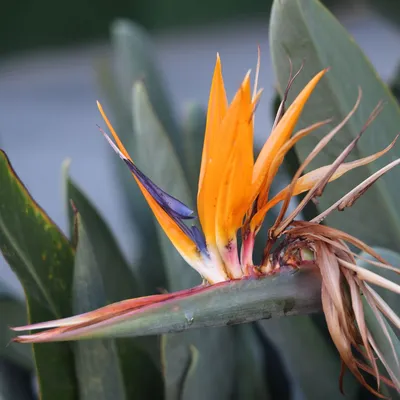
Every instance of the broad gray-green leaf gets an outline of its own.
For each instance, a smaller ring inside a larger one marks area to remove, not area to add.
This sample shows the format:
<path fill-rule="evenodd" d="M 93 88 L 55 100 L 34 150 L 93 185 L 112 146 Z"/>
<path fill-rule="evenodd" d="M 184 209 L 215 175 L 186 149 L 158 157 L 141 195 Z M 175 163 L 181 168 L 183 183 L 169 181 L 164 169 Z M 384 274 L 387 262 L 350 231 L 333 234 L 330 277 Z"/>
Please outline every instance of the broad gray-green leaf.
<path fill-rule="evenodd" d="M 267 366 L 269 360 L 265 358 L 262 349 L 263 344 L 255 332 L 253 324 L 248 324 L 244 325 L 239 325 L 235 327 L 237 356 L 236 363 L 236 374 L 237 378 L 234 393 L 234 399 L 240 400 L 251 399 L 267 400 L 272 398 L 269 392 L 267 381 L 267 373 L 272 373 L 275 366 L 271 365 Z"/>
<path fill-rule="evenodd" d="M 84 221 L 86 231 L 89 236 L 91 245 L 95 251 L 96 266 L 97 270 L 96 274 L 100 274 L 104 292 L 106 304 L 112 303 L 131 298 L 140 297 L 144 294 L 133 274 L 132 268 L 127 263 L 111 231 L 94 206 L 68 175 L 68 164 L 65 164 L 64 175 L 66 186 L 66 198 L 72 201 Z M 118 358 L 122 371 L 127 398 L 146 398 L 150 396 L 160 398 L 162 391 L 162 379 L 160 370 L 156 366 L 159 362 L 159 339 L 154 337 L 135 339 L 120 339 L 115 342 L 118 354 Z M 75 224 L 71 222 L 71 228 Z"/>
<path fill-rule="evenodd" d="M 110 229 L 98 211 L 79 187 L 73 181 L 69 176 L 69 161 L 65 161 L 63 168 L 63 173 L 65 181 L 66 197 L 70 223 L 70 231 L 71 237 L 74 235 L 73 212 L 70 202 L 71 200 L 85 222 L 85 226 L 90 236 L 90 240 L 93 245 L 98 268 L 103 280 L 106 298 L 106 303 L 111 303 L 130 298 L 144 295 L 143 290 L 140 288 L 132 269 L 125 259 Z"/>
<path fill-rule="evenodd" d="M 206 398 L 215 399 L 230 399 L 234 378 L 234 372 L 233 364 L 229 364 L 232 360 L 235 350 L 233 341 L 230 336 L 230 331 L 226 334 L 227 328 L 220 327 L 212 330 L 205 329 L 172 336 L 168 335 L 166 338 L 166 347 L 163 356 L 165 368 L 164 372 L 164 376 L 166 384 L 166 399 L 171 400 L 184 399 L 193 400 Z M 197 352 L 197 366 L 189 376 L 187 368 L 191 366 L 190 362 L 188 366 L 179 363 L 175 356 L 183 350 L 187 353 L 186 358 L 191 360 L 193 356 L 192 350 L 194 347 Z M 180 392 L 176 392 L 170 384 L 171 374 L 181 376 L 180 380 L 184 383 Z M 175 395 L 180 393 L 180 397 Z"/>
<path fill-rule="evenodd" d="M 359 86 L 363 92 L 361 103 L 355 115 L 327 147 L 326 151 L 318 158 L 319 165 L 332 163 L 341 150 L 357 135 L 373 109 L 381 100 L 385 101 L 385 106 L 383 111 L 360 140 L 351 158 L 360 158 L 371 154 L 387 146 L 399 131 L 400 121 L 400 108 L 387 88 L 378 77 L 376 72 L 352 38 L 324 6 L 318 0 L 275 0 L 272 9 L 270 27 L 270 43 L 274 67 L 281 93 L 287 84 L 289 73 L 288 55 L 297 71 L 304 59 L 304 67 L 292 87 L 289 99 L 289 104 L 315 73 L 327 67 L 332 68 L 323 78 L 305 107 L 299 123 L 300 127 L 328 118 L 333 118 L 332 126 L 342 120 L 352 108 L 356 100 Z M 388 247 L 392 249 L 399 249 L 400 232 L 400 214 L 397 207 L 400 202 L 400 189 L 394 170 L 382 178 L 357 202 L 356 206 L 341 213 L 336 213 L 326 220 L 328 225 L 342 229 L 368 243 Z M 330 184 L 320 200 L 319 210 L 324 210 L 342 195 L 351 189 L 390 160 L 388 155 L 368 166 L 360 168 L 343 177 L 337 182 Z M 317 133 L 300 141 L 296 147 L 301 162 L 309 153 L 322 133 Z M 363 221 L 362 225 L 353 221 Z"/>
<path fill-rule="evenodd" d="M 365 317 L 368 325 L 379 348 L 390 367 L 397 375 L 400 385 L 400 369 L 395 360 L 392 349 L 386 337 L 367 302 L 364 301 L 364 306 L 366 310 Z M 397 315 L 400 315 L 400 306 L 399 295 L 383 288 L 374 286 L 374 288 L 378 293 L 389 305 Z M 392 271 L 385 269 L 376 267 L 361 259 L 356 262 L 363 267 L 369 269 L 378 274 L 400 285 L 400 276 Z M 390 264 L 398 268 L 400 267 L 400 255 L 390 250 L 382 248 L 373 248 L 377 253 Z M 386 327 L 388 330 L 394 345 L 395 350 L 397 354 L 398 359 L 400 359 L 400 342 L 399 338 L 388 323 L 386 323 Z M 372 257 L 365 253 L 359 254 L 370 261 Z M 391 395 L 395 396 L 394 391 Z"/>
<path fill-rule="evenodd" d="M 30 372 L 18 366 L 13 364 L 8 360 L 0 358 L 0 400 L 35 400 L 32 384 L 32 377 Z"/>
<path fill-rule="evenodd" d="M 18 365 L 30 370 L 33 370 L 34 366 L 32 355 L 32 350 L 30 346 L 22 346 L 16 343 L 11 342 L 11 340 L 14 335 L 9 327 L 12 326 L 19 326 L 27 324 L 27 312 L 25 304 L 19 299 L 14 298 L 10 296 L 4 295 L 0 292 L 0 357 L 9 360 Z"/>
<path fill-rule="evenodd" d="M 121 97 L 129 115 L 132 104 L 131 90 L 134 83 L 138 81 L 143 81 L 148 91 L 149 97 L 162 124 L 165 128 L 173 143 L 175 149 L 182 149 L 181 139 L 179 133 L 178 125 L 175 119 L 171 101 L 166 90 L 162 79 L 161 70 L 158 68 L 156 56 L 156 49 L 149 36 L 140 26 L 128 20 L 121 19 L 114 22 L 111 28 L 111 35 L 115 73 L 116 80 Z"/>
<path fill-rule="evenodd" d="M 110 399 L 123 400 L 127 399 L 124 387 L 122 372 L 119 363 L 115 341 L 111 339 L 98 340 L 81 342 L 76 343 L 75 355 L 77 374 L 79 383 L 80 399 L 85 400 L 93 400 Z M 101 276 L 95 255 L 96 249 L 88 236 L 85 224 L 77 213 L 78 242 L 75 260 L 73 291 L 73 310 L 76 315 L 87 312 L 105 305 L 106 299 Z"/>
<path fill-rule="evenodd" d="M 33 369 L 34 367 L 31 348 L 27 346 L 19 346 L 15 343 L 11 342 L 13 335 L 9 327 L 23 325 L 27 323 L 27 310 L 22 298 L 17 293 L 15 289 L 5 282 L 0 280 L 0 357 L 11 361 L 16 364 L 28 369 Z"/>
<path fill-rule="evenodd" d="M 341 364 L 340 359 L 333 346 L 328 343 L 322 333 L 313 322 L 310 317 L 302 315 L 290 318 L 273 319 L 258 322 L 267 336 L 279 350 L 289 373 L 301 390 L 307 400 L 317 400 L 321 399 L 330 400 L 337 400 L 341 395 L 339 388 L 339 377 L 341 369 Z M 352 375 L 346 373 L 344 387 L 347 399 L 358 399 L 359 386 Z"/>
<path fill-rule="evenodd" d="M 393 77 L 390 82 L 390 88 L 393 94 L 397 100 L 400 105 L 400 64 L 399 64 Z"/>
<path fill-rule="evenodd" d="M 71 315 L 71 288 L 73 268 L 74 251 L 67 239 L 53 222 L 33 199 L 17 176 L 4 152 L 0 152 L 0 249 L 9 265 L 17 275 L 24 288 L 27 302 L 28 320 L 33 323 Z M 76 399 L 76 392 L 77 388 L 74 368 L 73 355 L 69 344 L 59 343 L 46 346 L 33 345 L 33 351 L 42 400 L 65 400 Z"/>
<path fill-rule="evenodd" d="M 202 151 L 205 131 L 206 119 L 206 112 L 204 108 L 197 103 L 187 104 L 185 115 L 184 113 L 183 129 L 184 151 L 185 160 L 184 165 L 187 172 L 186 173 L 193 198 L 196 198 L 197 192 L 198 181 L 200 170 Z"/>
<path fill-rule="evenodd" d="M 194 400 L 207 398 L 211 399 L 216 398 L 223 400 L 229 398 L 234 379 L 234 362 L 233 333 L 227 327 L 216 330 L 202 330 L 183 334 L 180 341 L 167 337 L 165 346 L 164 358 L 166 385 L 166 397 L 171 400 L 175 400 L 174 392 L 170 391 L 169 376 L 186 375 L 186 368 L 174 357 L 168 357 L 168 354 L 180 353 L 186 351 L 186 358 L 191 358 L 190 346 L 194 346 L 198 350 L 199 356 L 198 366 L 189 380 L 185 384 L 181 399 L 187 399 Z M 138 145 L 143 156 L 142 168 L 146 174 L 165 190 L 189 206 L 193 205 L 185 177 L 178 159 L 170 141 L 157 117 L 154 113 L 144 86 L 141 82 L 134 86 L 133 117 L 138 139 Z M 200 276 L 188 266 L 173 247 L 163 231 L 159 228 L 160 241 L 165 261 L 169 287 L 171 291 L 195 286 L 201 282 Z M 215 352 L 216 348 L 220 353 L 218 361 L 216 366 Z M 189 313 L 186 318 L 190 321 L 192 317 Z"/>

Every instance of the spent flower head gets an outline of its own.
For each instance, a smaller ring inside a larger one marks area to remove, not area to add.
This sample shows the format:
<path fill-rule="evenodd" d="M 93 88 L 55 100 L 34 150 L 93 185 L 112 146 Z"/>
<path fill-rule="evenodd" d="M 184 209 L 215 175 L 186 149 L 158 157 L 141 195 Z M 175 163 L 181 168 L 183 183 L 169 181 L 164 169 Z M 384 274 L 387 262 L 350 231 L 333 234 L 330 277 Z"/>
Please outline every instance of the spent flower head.
<path fill-rule="evenodd" d="M 195 212 L 152 182 L 136 165 L 129 155 L 98 102 L 98 107 L 114 140 L 102 131 L 109 144 L 126 164 L 162 228 L 180 254 L 203 278 L 202 286 L 182 292 L 180 296 L 190 296 L 206 286 L 234 280 L 256 278 L 279 273 L 282 267 L 297 269 L 305 265 L 312 265 L 320 271 L 322 304 L 329 330 L 343 363 L 361 383 L 374 393 L 380 394 L 366 382 L 362 370 L 374 375 L 378 383 L 382 380 L 400 391 L 400 379 L 385 361 L 365 321 L 363 300 L 369 305 L 393 347 L 383 319 L 387 318 L 395 327 L 400 328 L 400 319 L 369 284 L 374 284 L 400 294 L 400 286 L 376 274 L 356 265 L 357 255 L 349 248 L 348 243 L 375 257 L 374 265 L 400 272 L 384 260 L 372 249 L 358 239 L 338 230 L 319 224 L 332 211 L 349 207 L 381 176 L 400 163 L 400 159 L 395 160 L 371 176 L 311 221 L 297 220 L 308 202 L 322 195 L 327 184 L 353 169 L 367 164 L 382 156 L 393 147 L 397 138 L 385 148 L 367 157 L 349 162 L 345 160 L 369 125 L 380 112 L 382 105 L 378 104 L 358 136 L 346 147 L 333 163 L 303 174 L 305 169 L 354 114 L 361 99 L 361 90 L 354 107 L 343 120 L 321 139 L 299 168 L 290 184 L 274 196 L 270 196 L 271 185 L 287 153 L 300 140 L 331 120 L 318 122 L 293 134 L 304 106 L 317 85 L 329 69 L 323 70 L 315 75 L 285 111 L 285 103 L 288 91 L 296 75 L 290 79 L 271 132 L 256 160 L 253 153 L 254 114 L 262 92 L 257 86 L 259 69 L 258 61 L 254 89 L 250 83 L 250 71 L 245 77 L 232 101 L 228 103 L 224 85 L 220 58 L 217 56 L 210 92 L 197 198 L 197 212 L 201 229 L 189 222 L 195 219 Z M 172 293 L 133 299 L 110 305 L 88 313 L 69 318 L 13 328 L 17 331 L 52 328 L 36 334 L 18 336 L 15 340 L 21 342 L 45 342 L 86 338 L 101 326 L 111 325 L 147 307 L 170 299 L 178 295 Z M 261 265 L 253 265 L 253 253 L 255 238 L 262 226 L 266 214 L 277 204 L 281 204 L 280 212 L 273 226 L 268 228 L 268 237 Z M 287 215 L 290 199 L 302 193 L 306 193 L 304 198 L 291 213 Z M 389 376 L 385 378 L 378 368 L 376 357 L 380 358 Z"/>

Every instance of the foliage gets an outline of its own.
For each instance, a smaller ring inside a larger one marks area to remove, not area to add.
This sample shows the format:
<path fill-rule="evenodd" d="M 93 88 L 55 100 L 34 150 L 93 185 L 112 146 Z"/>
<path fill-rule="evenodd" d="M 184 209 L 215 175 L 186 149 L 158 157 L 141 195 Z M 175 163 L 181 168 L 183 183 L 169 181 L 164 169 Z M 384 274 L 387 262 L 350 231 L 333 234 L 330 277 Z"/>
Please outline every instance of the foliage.
<path fill-rule="evenodd" d="M 0 27 L 0 53 L 10 52 L 47 46 L 58 46 L 106 37 L 108 27 L 115 18 L 125 17 L 135 21 L 148 29 L 162 29 L 186 27 L 190 25 L 211 24 L 237 18 L 244 15 L 253 16 L 261 15 L 266 20 L 273 0 L 253 0 L 245 2 L 241 0 L 220 0 L 216 1 L 176 0 L 172 2 L 166 2 L 162 0 L 131 1 L 117 0 L 112 2 L 104 1 L 97 1 L 95 7 L 88 1 L 73 0 L 55 5 L 51 0 L 40 0 L 33 4 L 13 2 L 6 3 L 3 12 L 7 15 Z M 344 0 L 323 0 L 328 5 L 333 7 Z"/>
<path fill-rule="evenodd" d="M 197 399 L 253 399 L 292 398 L 297 389 L 308 399 L 336 399 L 340 396 L 337 380 L 340 369 L 340 359 L 319 317 L 307 314 L 320 310 L 319 281 L 306 271 L 259 280 L 234 282 L 222 287 L 213 287 L 184 300 L 177 298 L 156 309 L 145 311 L 127 325 L 121 325 L 119 333 L 134 329 L 135 334 L 128 338 L 99 339 L 74 343 L 65 342 L 33 345 L 6 345 L 11 338 L 7 325 L 24 325 L 26 317 L 25 304 L 11 292 L 0 287 L 0 384 L 2 398 L 33 398 L 33 391 L 26 382 L 34 368 L 38 380 L 41 399 Z M 108 304 L 165 290 L 174 292 L 200 284 L 197 274 L 184 263 L 154 220 L 127 170 L 116 169 L 129 210 L 126 215 L 141 234 L 141 254 L 136 265 L 129 265 L 101 214 L 68 174 L 68 163 L 64 167 L 64 182 L 70 225 L 68 239 L 32 198 L 14 171 L 4 152 L 0 154 L 0 250 L 24 286 L 29 324 L 86 312 Z M 119 133 L 135 161 L 155 182 L 162 183 L 163 189 L 188 204 L 194 204 L 206 113 L 197 103 L 187 109 L 183 122 L 177 120 L 160 76 L 149 39 L 142 29 L 126 21 L 117 21 L 112 28 L 113 57 L 99 65 L 99 80 Z M 387 102 L 385 110 L 357 150 L 359 156 L 373 153 L 388 144 L 398 132 L 400 113 L 398 105 L 359 48 L 330 13 L 317 0 L 275 0 L 271 16 L 270 35 L 272 58 L 280 89 L 284 88 L 288 79 L 288 54 L 296 69 L 305 58 L 304 68 L 292 87 L 289 103 L 314 73 L 328 66 L 332 67 L 325 82 L 316 91 L 300 120 L 300 127 L 328 117 L 343 118 L 355 100 L 358 85 L 362 86 L 364 96 L 357 115 L 332 147 L 343 144 L 356 135 L 370 110 L 381 98 Z M 369 192 L 352 214 L 348 212 L 328 222 L 363 239 L 371 245 L 389 247 L 392 262 L 398 265 L 400 249 L 399 184 L 392 172 Z M 324 195 L 318 207 L 324 208 L 338 198 L 338 190 L 348 191 L 371 172 L 362 169 L 345 178 Z M 347 376 L 344 385 L 348 399 L 370 399 L 352 376 Z M 313 139 L 298 144 L 286 170 L 290 171 L 309 154 Z M 329 150 L 320 157 L 323 164 L 333 162 Z M 384 352 L 390 352 L 383 336 L 378 344 Z M 270 317 L 303 313 L 295 317 L 275 319 Z M 10 383 L 14 376 L 21 384 L 14 388 Z M 243 309 L 237 313 L 238 303 Z M 148 337 L 132 337 L 152 334 Z"/>

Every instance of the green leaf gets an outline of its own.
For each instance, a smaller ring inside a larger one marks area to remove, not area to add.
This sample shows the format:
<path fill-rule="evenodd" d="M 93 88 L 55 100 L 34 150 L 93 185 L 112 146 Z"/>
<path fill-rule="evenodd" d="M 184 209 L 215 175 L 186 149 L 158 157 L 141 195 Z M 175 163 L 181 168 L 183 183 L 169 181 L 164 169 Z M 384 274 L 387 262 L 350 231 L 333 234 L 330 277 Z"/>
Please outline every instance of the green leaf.
<path fill-rule="evenodd" d="M 0 238 L 1 249 L 3 254 L 10 266 L 17 275 L 27 293 L 36 298 L 51 310 L 55 316 L 69 315 L 71 311 L 70 296 L 72 274 L 73 256 L 73 250 L 65 237 L 34 200 L 30 196 L 26 189 L 17 177 L 4 152 L 0 152 Z"/>
<path fill-rule="evenodd" d="M 71 305 L 70 301 L 74 253 L 68 241 L 56 226 L 32 198 L 15 173 L 4 152 L 0 152 L 0 248 L 9 265 L 17 275 L 24 288 L 26 296 L 28 309 L 28 321 L 37 322 L 71 315 Z M 60 343 L 42 346 L 34 344 L 33 349 L 42 400 L 59 400 L 76 399 L 76 381 L 74 368 L 73 355 L 69 344 Z"/>
<path fill-rule="evenodd" d="M 143 81 L 148 89 L 149 97 L 162 124 L 166 129 L 176 149 L 182 149 L 181 137 L 179 133 L 178 124 L 175 119 L 171 101 L 163 83 L 161 72 L 157 65 L 156 52 L 154 45 L 146 32 L 138 25 L 127 20 L 121 19 L 114 22 L 111 28 L 111 34 L 112 46 L 114 53 L 114 63 L 116 82 L 123 102 L 127 108 L 128 115 L 132 105 L 132 99 L 131 95 L 132 85 L 138 81 Z"/>
<path fill-rule="evenodd" d="M 81 400 L 92 400 L 111 399 L 122 400 L 127 399 L 123 383 L 123 379 L 116 348 L 115 341 L 103 339 L 91 341 L 78 342 L 75 349 L 76 367 Z M 96 248 L 88 236 L 84 222 L 77 213 L 78 243 L 75 260 L 73 294 L 73 310 L 76 315 L 87 312 L 105 305 L 106 299 L 102 283 L 102 279 L 96 257 Z"/>
<path fill-rule="evenodd" d="M 165 387 L 166 399 L 182 399 L 185 393 L 187 382 L 192 377 L 197 369 L 198 365 L 199 351 L 192 345 L 182 345 L 182 334 L 171 334 L 169 335 L 163 335 L 161 340 L 162 358 L 165 381 Z"/>
<path fill-rule="evenodd" d="M 193 198 L 196 198 L 197 194 L 197 188 L 201 162 L 202 151 L 205 131 L 206 119 L 206 111 L 203 107 L 196 103 L 192 103 L 187 105 L 184 116 L 183 125 L 184 153 L 185 158 L 184 165 L 188 179 Z"/>
<path fill-rule="evenodd" d="M 72 349 L 70 343 L 50 343 L 45 345 L 35 344 L 32 346 L 38 378 L 40 397 L 41 400 L 51 400 L 55 398 L 59 400 L 75 400 L 77 397 L 78 386 L 75 373 L 76 374 Z M 28 313 L 28 322 L 34 322 L 45 321 L 55 317 L 49 312 L 47 308 L 43 306 L 34 299 L 27 297 Z"/>
<path fill-rule="evenodd" d="M 306 400 L 330 399 L 335 400 L 341 397 L 339 386 L 339 377 L 341 369 L 340 359 L 335 349 L 326 339 L 309 316 L 302 315 L 289 318 L 274 319 L 258 322 L 266 335 L 279 350 L 290 375 L 300 388 Z M 359 386 L 351 374 L 345 374 L 344 390 L 348 399 L 358 399 Z"/>
<path fill-rule="evenodd" d="M 391 368 L 395 373 L 397 377 L 400 377 L 400 369 L 396 362 L 392 349 L 379 323 L 375 317 L 373 312 L 367 302 L 363 298 L 363 302 L 365 310 L 365 318 L 368 326 L 376 342 L 378 347 Z M 378 274 L 400 285 L 400 276 L 392 271 L 377 267 L 370 264 L 366 261 L 361 259 L 357 260 L 357 264 Z M 376 291 L 389 305 L 397 315 L 400 315 L 400 304 L 398 294 L 382 288 L 373 286 Z M 384 259 L 390 264 L 396 267 L 400 267 L 400 254 L 387 249 L 375 247 L 374 250 Z M 398 359 L 400 359 L 400 340 L 389 324 L 385 322 L 386 327 L 393 342 Z M 361 256 L 368 260 L 374 260 L 368 253 L 360 253 Z M 395 399 L 398 394 L 393 391 L 391 394 Z"/>
<path fill-rule="evenodd" d="M 131 268 L 126 261 L 111 231 L 97 210 L 85 195 L 68 175 L 68 169 L 69 163 L 64 163 L 64 177 L 66 185 L 66 197 L 71 200 L 81 216 L 86 233 L 89 237 L 90 245 L 95 250 L 94 255 L 96 263 L 96 271 L 93 276 L 100 275 L 104 294 L 104 304 L 114 303 L 119 301 L 144 295 L 143 289 L 140 288 Z M 125 388 L 128 399 L 135 398 L 147 398 L 151 396 L 156 399 L 161 397 L 162 389 L 162 376 L 155 363 L 159 364 L 159 339 L 154 337 L 137 339 L 117 339 L 116 344 L 119 361 L 124 379 Z M 72 221 L 71 226 L 75 226 Z M 71 212 L 72 208 L 68 207 Z"/>
<path fill-rule="evenodd" d="M 69 176 L 69 160 L 63 165 L 63 170 L 66 188 L 66 197 L 68 200 L 68 210 L 70 214 L 70 221 L 73 221 L 73 210 L 69 203 L 71 200 L 85 223 L 85 227 L 90 236 L 90 240 L 93 245 L 98 268 L 105 286 L 106 304 L 111 303 L 133 297 L 138 297 L 144 295 L 143 291 L 140 287 L 134 274 L 133 269 L 126 261 L 110 229 L 98 211 L 82 191 Z M 73 231 L 74 223 L 70 222 L 70 230 Z"/>
<path fill-rule="evenodd" d="M 30 372 L 19 366 L 13 364 L 8 360 L 0 359 L 0 400 L 35 400 L 32 384 L 32 376 Z"/>
<path fill-rule="evenodd" d="M 319 159 L 321 164 L 330 164 L 344 147 L 357 135 L 373 109 L 381 100 L 385 101 L 384 109 L 359 142 L 352 155 L 353 158 L 364 157 L 384 148 L 394 139 L 400 125 L 400 110 L 395 100 L 358 46 L 334 17 L 317 0 L 276 0 L 273 5 L 270 26 L 270 43 L 274 68 L 281 92 L 286 86 L 289 75 L 289 56 L 296 71 L 305 60 L 304 67 L 293 86 L 289 98 L 289 104 L 315 73 L 327 67 L 332 67 L 321 81 L 308 102 L 301 117 L 299 128 L 327 118 L 333 118 L 332 126 L 342 120 L 352 108 L 356 100 L 359 85 L 363 92 L 362 101 L 355 115 L 327 147 L 327 151 Z M 368 243 L 395 249 L 399 249 L 400 229 L 400 215 L 397 210 L 400 199 L 399 185 L 392 172 L 382 178 L 358 201 L 357 206 L 340 213 L 336 213 L 327 219 L 327 224 L 341 229 Z M 319 201 L 320 211 L 325 209 L 372 173 L 388 162 L 388 157 L 383 157 L 370 165 L 356 170 L 329 185 L 326 191 Z M 299 142 L 296 149 L 301 162 L 309 153 L 322 133 L 317 133 Z M 363 224 L 353 223 L 362 220 Z"/>
<path fill-rule="evenodd" d="M 400 64 L 399 64 L 395 73 L 393 77 L 390 82 L 390 88 L 398 103 L 400 104 Z"/>
<path fill-rule="evenodd" d="M 25 304 L 20 299 L 4 294 L 0 292 L 0 357 L 11 361 L 15 364 L 27 369 L 32 370 L 33 366 L 32 352 L 30 346 L 22 346 L 15 343 L 11 342 L 13 336 L 12 331 L 8 328 L 11 326 L 19 326 L 27 324 L 27 313 Z"/>
<path fill-rule="evenodd" d="M 267 383 L 267 364 L 269 360 L 265 359 L 262 349 L 263 345 L 252 324 L 235 326 L 236 342 L 235 348 L 237 349 L 236 370 L 236 386 L 234 391 L 235 395 L 235 399 L 239 400 L 243 399 L 256 399 L 263 400 L 272 399 Z M 270 366 L 272 371 L 275 366 Z"/>

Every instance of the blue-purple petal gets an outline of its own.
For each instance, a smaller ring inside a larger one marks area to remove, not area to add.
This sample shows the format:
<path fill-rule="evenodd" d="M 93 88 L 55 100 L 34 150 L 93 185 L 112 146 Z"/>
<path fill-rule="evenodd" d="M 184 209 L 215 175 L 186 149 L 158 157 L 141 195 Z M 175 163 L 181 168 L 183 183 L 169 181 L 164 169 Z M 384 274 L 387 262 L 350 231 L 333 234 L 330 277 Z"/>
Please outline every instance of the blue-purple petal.
<path fill-rule="evenodd" d="M 196 244 L 201 253 L 208 255 L 207 245 L 203 234 L 196 226 L 192 226 L 191 228 L 192 234 L 192 238 L 193 240 Z"/>
<path fill-rule="evenodd" d="M 183 220 L 195 218 L 194 212 L 183 203 L 177 199 L 171 196 L 160 188 L 140 171 L 130 160 L 123 158 L 123 159 L 131 171 L 143 185 L 151 195 L 163 209 L 177 224 L 184 233 L 190 238 L 191 238 L 198 248 L 201 253 L 208 255 L 207 247 L 204 235 L 196 226 L 188 227 L 183 221 Z"/>
<path fill-rule="evenodd" d="M 128 160 L 124 160 L 130 169 L 149 192 L 154 199 L 167 211 L 170 210 L 181 219 L 191 219 L 195 218 L 194 211 L 192 210 L 183 203 L 177 199 L 167 193 L 160 188 L 140 171 L 133 163 Z"/>

